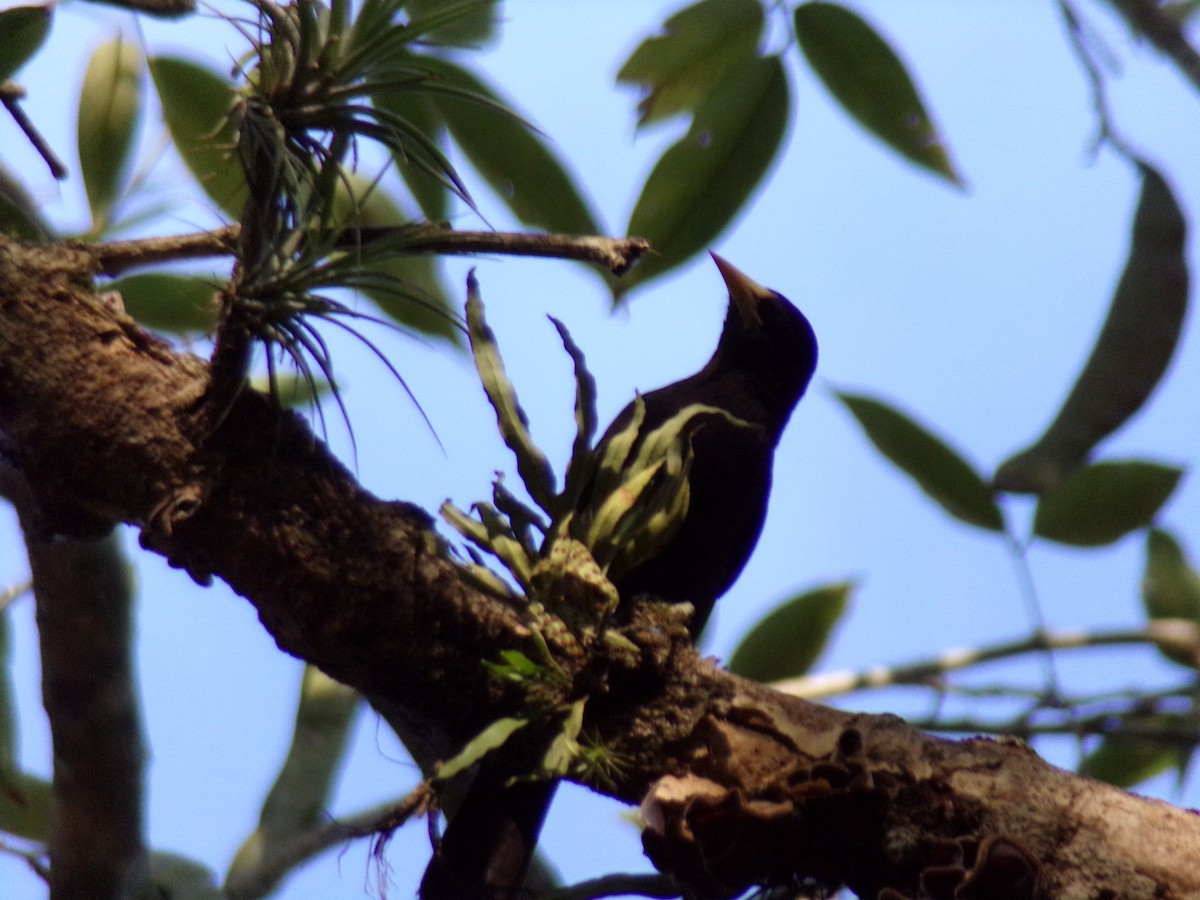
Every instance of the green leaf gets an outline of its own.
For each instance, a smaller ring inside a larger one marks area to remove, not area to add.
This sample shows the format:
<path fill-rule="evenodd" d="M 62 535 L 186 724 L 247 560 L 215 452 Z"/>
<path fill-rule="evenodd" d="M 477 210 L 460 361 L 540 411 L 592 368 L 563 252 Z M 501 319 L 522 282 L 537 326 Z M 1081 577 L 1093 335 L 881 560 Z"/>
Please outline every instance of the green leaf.
<path fill-rule="evenodd" d="M 214 330 L 218 318 L 215 279 L 166 273 L 142 273 L 119 279 L 106 285 L 105 290 L 120 292 L 126 312 L 146 328 L 182 335 L 208 334 Z"/>
<path fill-rule="evenodd" d="M 450 21 L 426 32 L 421 36 L 424 42 L 437 46 L 445 46 L 477 48 L 495 39 L 498 21 L 498 0 L 466 0 L 456 3 L 449 3 L 444 0 L 405 0 L 404 7 L 410 14 L 409 27 L 419 27 L 423 18 L 435 14 L 443 18 L 448 11 L 453 10 L 457 13 Z"/>
<path fill-rule="evenodd" d="M 1177 618 L 1200 623 L 1200 575 L 1189 562 L 1180 544 L 1168 532 L 1152 528 L 1147 533 L 1146 565 L 1142 581 L 1142 593 L 1144 606 L 1150 619 Z"/>
<path fill-rule="evenodd" d="M 1130 250 L 1101 331 L 1085 365 L 1056 417 L 1036 443 L 1000 465 L 993 481 L 998 488 L 1012 492 L 1047 493 L 1060 483 L 1070 472 L 1085 463 L 1095 446 L 1142 408 L 1167 369 L 1181 334 L 1189 299 L 1186 251 L 1186 219 L 1167 182 L 1155 169 L 1139 161 L 1142 185 L 1133 223 Z"/>
<path fill-rule="evenodd" d="M 372 103 L 399 116 L 444 151 L 445 139 L 445 123 L 437 106 L 427 93 L 415 89 L 401 91 L 395 90 L 377 93 Z M 431 173 L 428 166 L 418 165 L 411 156 L 395 157 L 396 167 L 424 216 L 431 221 L 441 221 L 447 218 L 451 193 L 444 180 Z"/>
<path fill-rule="evenodd" d="M 626 233 L 650 240 L 654 253 L 645 256 L 631 272 L 613 285 L 614 299 L 618 301 L 625 292 L 677 266 L 708 245 L 730 224 L 762 179 L 783 142 L 789 111 L 789 89 L 784 68 L 778 57 L 749 59 L 729 70 L 697 108 L 689 132 L 665 152 L 648 177 L 630 219 Z"/>
<path fill-rule="evenodd" d="M 594 469 L 592 443 L 598 424 L 596 405 L 597 392 L 595 379 L 587 368 L 583 352 L 573 340 L 565 325 L 557 319 L 550 317 L 574 366 L 574 374 L 576 385 L 575 410 L 576 432 L 565 477 L 563 490 L 557 499 L 553 516 L 554 520 L 560 520 L 576 508 L 585 487 L 592 478 Z"/>
<path fill-rule="evenodd" d="M 247 190 L 243 174 L 234 152 L 236 140 L 236 123 L 232 115 L 236 95 L 232 85 L 205 67 L 175 57 L 154 57 L 149 60 L 149 66 L 170 135 L 185 164 L 211 199 L 232 218 L 237 219 L 242 213 Z"/>
<path fill-rule="evenodd" d="M 215 873 L 202 863 L 175 853 L 152 851 L 150 855 L 150 880 L 154 889 L 151 894 L 175 900 L 220 900 L 228 896 L 218 885 Z"/>
<path fill-rule="evenodd" d="M 937 437 L 899 411 L 876 399 L 861 395 L 835 392 L 836 396 L 852 413 L 877 449 L 914 480 L 926 494 L 959 520 L 992 531 L 1004 531 L 1003 516 L 990 490 L 980 474 L 959 454 Z"/>
<path fill-rule="evenodd" d="M 77 119 L 77 144 L 81 171 L 93 219 L 93 232 L 100 233 L 109 220 L 112 208 L 124 188 L 134 142 L 135 130 L 142 111 L 143 60 L 136 44 L 121 35 L 95 49 L 86 71 L 80 97 Z"/>
<path fill-rule="evenodd" d="M 853 583 L 846 582 L 817 588 L 789 599 L 766 616 L 742 639 L 729 662 L 729 670 L 750 679 L 764 683 L 796 677 L 807 673 L 827 644 L 834 627 L 845 614 Z"/>
<path fill-rule="evenodd" d="M 0 232 L 12 238 L 20 240 L 40 241 L 47 240 L 51 234 L 51 230 L 41 217 L 38 206 L 27 193 L 20 182 L 4 167 L 0 164 Z"/>
<path fill-rule="evenodd" d="M 472 350 L 478 372 L 486 394 L 496 413 L 501 435 L 505 443 L 515 455 L 519 474 L 529 495 L 539 507 L 549 513 L 553 508 L 555 476 L 548 460 L 534 442 L 528 428 L 528 419 L 506 374 L 494 334 L 487 324 L 477 282 L 472 271 L 468 277 L 467 318 Z"/>
<path fill-rule="evenodd" d="M 11 7 L 0 12 L 0 82 L 10 79 L 40 48 L 49 32 L 53 13 L 54 4 L 48 3 L 43 5 Z"/>
<path fill-rule="evenodd" d="M 1134 530 L 1149 524 L 1175 489 L 1183 473 L 1181 469 L 1142 461 L 1098 463 L 1076 470 L 1057 488 L 1039 499 L 1034 524 L 1035 535 L 1060 543 L 1076 546 L 1097 546 L 1111 543 Z"/>
<path fill-rule="evenodd" d="M 688 111 L 693 111 L 732 67 L 755 54 L 763 30 L 763 8 L 759 0 L 702 0 L 670 17 L 664 24 L 664 35 L 647 38 L 633 53 L 617 73 L 617 82 L 643 85 L 647 94 L 639 104 L 639 127 Z"/>
<path fill-rule="evenodd" d="M 959 186 L 963 184 L 950 159 L 944 142 L 904 64 L 884 39 L 857 14 L 838 4 L 826 2 L 806 2 L 794 10 L 795 31 L 799 46 L 810 66 L 843 108 L 864 127 L 906 158 Z"/>
<path fill-rule="evenodd" d="M 50 840 L 50 825 L 53 789 L 50 783 L 40 778 L 15 771 L 10 771 L 0 776 L 0 832 L 44 844 Z"/>
<path fill-rule="evenodd" d="M 1122 788 L 1128 788 L 1147 780 L 1171 768 L 1185 764 L 1190 751 L 1168 743 L 1140 737 L 1113 735 L 1105 738 L 1098 747 L 1085 758 L 1079 769 L 1080 774 Z"/>
<path fill-rule="evenodd" d="M 436 777 L 438 781 L 446 781 L 473 765 L 490 752 L 502 746 L 513 733 L 528 724 L 528 720 L 509 717 L 497 720 L 488 726 L 467 744 L 459 754 L 439 767 Z"/>
<path fill-rule="evenodd" d="M 430 94 L 441 113 L 454 140 L 515 216 L 523 222 L 553 232 L 572 234 L 595 234 L 601 230 L 566 167 L 529 125 L 514 115 L 501 112 L 496 105 L 509 109 L 510 105 L 476 75 L 464 68 L 444 60 L 422 59 L 448 85 L 492 102 L 477 102 L 449 93 Z"/>

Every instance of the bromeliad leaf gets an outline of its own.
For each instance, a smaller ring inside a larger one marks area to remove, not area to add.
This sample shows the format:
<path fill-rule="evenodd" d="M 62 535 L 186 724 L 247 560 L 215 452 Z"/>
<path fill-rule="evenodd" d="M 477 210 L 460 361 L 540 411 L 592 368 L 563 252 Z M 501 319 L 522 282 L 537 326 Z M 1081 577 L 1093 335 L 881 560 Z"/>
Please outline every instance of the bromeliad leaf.
<path fill-rule="evenodd" d="M 533 441 L 528 429 L 528 420 L 506 375 L 494 334 L 487 324 L 477 281 L 472 270 L 468 277 L 467 321 L 473 356 L 486 394 L 496 413 L 501 434 L 506 444 L 516 456 L 518 471 L 530 496 L 543 510 L 552 511 L 555 507 L 554 473 L 546 457 Z"/>
<path fill-rule="evenodd" d="M 514 532 L 507 518 L 489 503 L 475 503 L 474 507 L 486 529 L 489 549 L 503 562 L 523 589 L 529 591 L 532 564 L 521 541 Z"/>
<path fill-rule="evenodd" d="M 683 112 L 694 110 L 731 67 L 754 55 L 761 38 L 764 20 L 763 7 L 759 0 L 702 0 L 668 18 L 663 27 L 664 35 L 647 38 L 633 53 L 616 75 L 618 83 L 640 84 L 647 92 L 639 105 L 638 128 Z"/>
<path fill-rule="evenodd" d="M 598 424 L 596 405 L 597 392 L 595 379 L 587 368 L 583 352 L 573 340 L 565 325 L 554 317 L 550 317 L 561 338 L 565 349 L 573 361 L 576 387 L 575 404 L 576 433 L 564 481 L 563 491 L 558 495 L 552 517 L 557 523 L 576 508 L 583 491 L 594 470 L 592 443 Z"/>
<path fill-rule="evenodd" d="M 476 763 L 489 753 L 500 747 L 518 730 L 527 725 L 529 720 L 507 716 L 492 723 L 466 745 L 460 753 L 439 767 L 436 776 L 436 781 L 447 781 Z"/>
<path fill-rule="evenodd" d="M 908 159 L 959 186 L 963 184 L 950 159 L 944 143 L 904 64 L 884 39 L 866 22 L 855 13 L 839 4 L 827 2 L 806 2 L 795 8 L 794 21 L 798 45 L 812 68 L 843 108 L 864 127 Z"/>
<path fill-rule="evenodd" d="M 1004 522 L 1000 509 L 981 475 L 959 454 L 940 439 L 896 409 L 874 398 L 835 391 L 836 396 L 852 413 L 876 448 L 913 479 L 926 494 L 960 521 L 993 531 L 1004 531 Z"/>

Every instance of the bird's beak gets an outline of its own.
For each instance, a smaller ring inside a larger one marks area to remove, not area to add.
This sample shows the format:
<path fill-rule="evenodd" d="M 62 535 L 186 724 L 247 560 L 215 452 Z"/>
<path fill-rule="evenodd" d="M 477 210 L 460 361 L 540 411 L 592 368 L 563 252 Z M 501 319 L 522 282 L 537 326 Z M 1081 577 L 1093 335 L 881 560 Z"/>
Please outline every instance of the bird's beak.
<path fill-rule="evenodd" d="M 710 255 L 720 271 L 727 286 L 732 304 L 738 311 L 745 326 L 749 328 L 761 325 L 761 318 L 758 311 L 758 304 L 762 299 L 773 296 L 773 292 L 756 282 L 720 256 L 710 251 Z"/>

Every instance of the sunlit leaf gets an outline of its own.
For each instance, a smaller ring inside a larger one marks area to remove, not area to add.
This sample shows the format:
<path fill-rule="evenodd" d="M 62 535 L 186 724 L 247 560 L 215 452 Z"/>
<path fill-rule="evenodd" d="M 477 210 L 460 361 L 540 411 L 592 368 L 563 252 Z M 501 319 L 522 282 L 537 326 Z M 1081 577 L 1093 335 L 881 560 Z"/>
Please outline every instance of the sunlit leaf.
<path fill-rule="evenodd" d="M 215 328 L 218 316 L 214 279 L 195 276 L 164 273 L 141 273 L 121 278 L 105 286 L 105 290 L 119 292 L 126 312 L 147 328 L 182 335 L 207 334 Z"/>
<path fill-rule="evenodd" d="M 508 717 L 497 720 L 488 726 L 467 744 L 459 754 L 441 766 L 437 772 L 437 778 L 444 781 L 449 779 L 473 765 L 487 754 L 503 745 L 513 733 L 528 724 L 528 720 Z"/>
<path fill-rule="evenodd" d="M 729 662 L 730 671 L 763 683 L 796 677 L 807 673 L 827 644 L 833 629 L 845 614 L 853 583 L 840 583 L 821 587 L 793 597 L 764 617 L 741 641 Z"/>
<path fill-rule="evenodd" d="M 710 244 L 729 225 L 761 181 L 783 142 L 789 111 L 789 89 L 783 65 L 777 57 L 750 59 L 730 70 L 699 105 L 688 133 L 665 152 L 647 179 L 630 220 L 626 233 L 650 240 L 653 250 L 627 275 L 614 284 L 614 298 L 618 300 L 626 291 L 675 267 Z"/>
<path fill-rule="evenodd" d="M 835 395 L 850 410 L 877 449 L 915 481 L 925 493 L 952 515 L 964 522 L 993 531 L 1004 531 L 1004 522 L 1000 509 L 981 475 L 959 454 L 940 439 L 899 411 L 875 398 L 839 392 Z"/>
<path fill-rule="evenodd" d="M 1181 469 L 1142 461 L 1097 463 L 1074 471 L 1060 486 L 1040 499 L 1035 516 L 1034 533 L 1039 537 L 1074 546 L 1096 546 L 1112 543 L 1127 534 L 1150 523 L 1176 487 L 1183 473 Z"/>
<path fill-rule="evenodd" d="M 54 5 L 49 3 L 41 5 L 11 7 L 0 12 L 0 82 L 10 79 L 39 49 L 49 33 Z"/>
<path fill-rule="evenodd" d="M 809 64 L 835 98 L 860 124 L 909 160 L 945 178 L 958 186 L 962 182 L 950 159 L 944 142 L 903 62 L 872 26 L 846 7 L 830 2 L 806 2 L 794 10 L 794 23 L 798 44 Z"/>
<path fill-rule="evenodd" d="M 93 54 L 86 71 L 80 96 L 77 120 L 77 145 L 81 171 L 93 220 L 93 231 L 100 232 L 109 219 L 112 207 L 124 188 L 137 126 L 142 111 L 143 61 L 136 43 L 119 34 L 115 39 L 100 45 Z"/>
<path fill-rule="evenodd" d="M 175 57 L 155 57 L 149 60 L 149 68 L 160 99 L 166 124 L 176 147 L 186 165 L 208 195 L 231 217 L 237 219 L 242 213 L 247 189 L 244 177 L 235 155 L 236 125 L 230 114 L 235 100 L 233 85 L 203 66 Z"/>
<path fill-rule="evenodd" d="M 1086 460 L 1094 447 L 1142 408 L 1166 370 L 1178 342 L 1187 309 L 1189 277 L 1185 253 L 1186 219 L 1168 184 L 1156 170 L 1141 162 L 1142 188 L 1133 223 L 1129 255 L 1100 334 L 1088 360 L 1054 421 L 1033 445 L 1000 465 L 993 481 L 999 489 L 1014 492 L 1046 493 Z"/>
<path fill-rule="evenodd" d="M 617 73 L 617 82 L 642 85 L 647 94 L 639 104 L 639 127 L 697 107 L 730 68 L 754 54 L 760 41 L 764 21 L 762 4 L 757 0 L 702 0 L 668 18 L 663 27 L 664 34 L 645 39 Z"/>

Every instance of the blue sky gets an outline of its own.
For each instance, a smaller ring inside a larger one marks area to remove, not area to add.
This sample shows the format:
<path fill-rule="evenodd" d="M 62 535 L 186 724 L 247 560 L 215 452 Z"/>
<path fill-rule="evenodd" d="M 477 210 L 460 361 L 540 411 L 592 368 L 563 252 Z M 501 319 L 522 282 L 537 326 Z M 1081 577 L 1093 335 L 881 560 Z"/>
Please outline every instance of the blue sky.
<path fill-rule="evenodd" d="M 786 48 L 796 109 L 788 145 L 769 182 L 715 249 L 753 277 L 789 296 L 812 320 L 822 346 L 818 377 L 780 444 L 770 518 L 755 558 L 720 606 L 705 647 L 722 657 L 767 609 L 803 587 L 852 577 L 859 582 L 851 612 L 819 667 L 828 671 L 923 658 L 947 647 L 1014 639 L 1032 628 L 1011 560 L 1000 540 L 954 523 L 876 455 L 828 391 L 831 387 L 867 390 L 892 400 L 932 426 L 986 471 L 1042 430 L 1086 357 L 1122 265 L 1137 184 L 1129 165 L 1110 152 L 1088 153 L 1095 127 L 1088 92 L 1053 3 L 857 2 L 910 62 L 969 188 L 958 193 L 900 161 L 850 122 Z M 140 583 L 139 656 L 151 750 L 149 821 L 153 846 L 195 856 L 221 872 L 250 828 L 289 739 L 300 664 L 278 652 L 248 604 L 219 585 L 206 591 L 139 550 L 129 535 Z M 716 268 L 705 258 L 631 296 L 629 307 L 612 315 L 599 279 L 566 262 L 486 259 L 475 263 L 492 322 L 539 441 L 561 464 L 573 430 L 570 367 L 546 314 L 562 318 L 586 353 L 599 383 L 602 420 L 616 413 L 633 395 L 694 371 L 712 353 L 726 299 Z M 568 158 L 611 231 L 620 233 L 656 154 L 677 135 L 672 126 L 634 135 L 634 95 L 612 86 L 619 63 L 678 3 L 509 0 L 503 40 L 478 62 Z M 467 360 L 388 334 L 377 334 L 437 428 L 444 454 L 406 397 L 377 362 L 335 340 L 358 444 L 357 472 L 369 490 L 435 508 L 447 497 L 462 506 L 487 495 L 495 469 L 514 470 Z M 1200 209 L 1200 99 L 1150 47 L 1133 45 L 1105 9 L 1085 7 L 1121 67 L 1109 82 L 1115 119 L 1130 141 L 1161 165 L 1188 210 Z M 1055 629 L 1136 625 L 1142 545 L 1136 536 L 1098 552 L 1034 546 L 1029 561 L 1047 621 Z M 1198 455 L 1199 336 L 1193 315 L 1167 380 L 1146 411 L 1102 448 L 1102 455 L 1188 463 Z M 86 48 L 131 18 L 74 4 L 59 10 L 52 46 L 21 75 L 32 94 L 26 104 L 58 146 L 67 151 Z M 614 804 L 571 790 L 555 806 L 544 843 L 569 880 L 644 866 L 636 830 Z M 341 815 L 406 792 L 418 776 L 384 726 L 364 713 L 332 810 Z M 1060 670 L 1080 692 L 1179 680 L 1147 651 L 1109 651 L 1059 658 Z M 314 861 L 287 885 L 287 898 L 354 898 L 373 892 L 377 874 L 363 841 Z M 14 673 L 21 694 L 23 762 L 48 775 L 48 734 L 39 712 L 32 603 L 15 607 Z M 5 162 L 29 174 L 35 194 L 55 221 L 82 225 L 82 190 L 76 182 L 57 187 L 21 147 L 10 123 L 1 123 Z M 388 850 L 389 896 L 410 896 L 428 853 L 423 827 L 399 834 Z M 153 47 L 189 50 L 223 67 L 218 27 L 192 24 L 148 28 Z M 171 203 L 170 228 L 189 231 L 210 221 L 203 204 L 187 203 L 172 160 L 162 160 L 152 182 Z M 1200 487 L 1188 479 L 1162 518 L 1200 556 Z M 844 707 L 924 715 L 934 701 L 927 693 L 896 691 L 838 699 Z M 0 516 L 1 581 L 25 577 L 19 540 L 8 514 Z M 0 879 L 13 897 L 41 895 L 21 864 L 0 856 Z M 971 684 L 1037 683 L 1038 664 L 983 671 Z M 1147 786 L 1166 798 L 1198 806 L 1198 789 L 1162 779 Z M 1053 761 L 1070 767 L 1077 745 L 1063 739 L 1038 745 Z M 496 228 L 514 225 L 481 185 L 482 209 Z M 349 459 L 345 431 L 330 417 L 332 443 Z M 1005 509 L 1020 531 L 1031 510 L 1015 502 Z M 452 261 L 446 270 L 460 287 L 470 263 Z M 456 225 L 481 227 L 465 212 Z"/>

